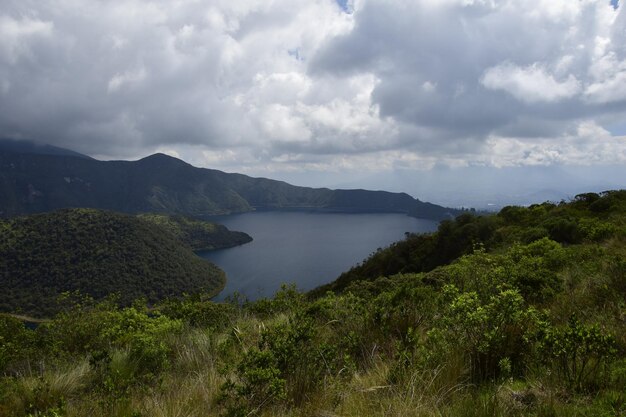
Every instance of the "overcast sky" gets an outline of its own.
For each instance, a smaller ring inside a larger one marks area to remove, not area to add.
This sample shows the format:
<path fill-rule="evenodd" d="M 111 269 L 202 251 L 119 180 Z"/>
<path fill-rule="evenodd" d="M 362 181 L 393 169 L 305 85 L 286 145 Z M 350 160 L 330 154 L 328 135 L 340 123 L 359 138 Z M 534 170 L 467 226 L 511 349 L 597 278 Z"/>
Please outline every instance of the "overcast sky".
<path fill-rule="evenodd" d="M 177 156 L 195 165 L 288 180 L 297 184 L 323 186 L 355 186 L 406 191 L 421 198 L 447 202 L 442 193 L 483 190 L 505 193 L 512 177 L 530 178 L 518 184 L 520 193 L 549 187 L 565 192 L 578 187 L 626 186 L 626 13 L 617 1 L 597 0 L 173 0 L 1 0 L 0 5 L 0 137 L 29 139 L 69 148 L 103 159 L 136 159 L 158 151 Z"/>

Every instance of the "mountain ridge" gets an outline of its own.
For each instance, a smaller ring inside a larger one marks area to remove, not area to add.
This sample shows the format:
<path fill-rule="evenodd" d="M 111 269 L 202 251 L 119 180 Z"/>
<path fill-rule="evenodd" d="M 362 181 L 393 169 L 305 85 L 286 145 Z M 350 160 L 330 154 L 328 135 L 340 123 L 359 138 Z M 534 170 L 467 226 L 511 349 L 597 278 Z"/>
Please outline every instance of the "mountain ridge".
<path fill-rule="evenodd" d="M 47 144 L 43 144 L 32 141 L 6 138 L 0 138 L 0 151 L 4 150 L 19 153 L 43 154 L 48 155 L 61 155 L 74 156 L 89 159 L 95 159 L 87 155 L 78 152 L 55 146 Z"/>
<path fill-rule="evenodd" d="M 460 211 L 420 201 L 405 193 L 362 190 L 334 190 L 326 188 L 299 187 L 286 182 L 205 168 L 195 167 L 184 161 L 168 155 L 157 153 L 135 161 L 103 161 L 67 155 L 14 152 L 0 147 L 0 216 L 4 217 L 50 211 L 63 208 L 86 207 L 132 213 L 153 212 L 194 216 L 206 216 L 246 212 L 254 210 L 278 210 L 301 209 L 348 212 L 388 212 L 403 213 L 411 216 L 439 220 L 455 217 Z"/>

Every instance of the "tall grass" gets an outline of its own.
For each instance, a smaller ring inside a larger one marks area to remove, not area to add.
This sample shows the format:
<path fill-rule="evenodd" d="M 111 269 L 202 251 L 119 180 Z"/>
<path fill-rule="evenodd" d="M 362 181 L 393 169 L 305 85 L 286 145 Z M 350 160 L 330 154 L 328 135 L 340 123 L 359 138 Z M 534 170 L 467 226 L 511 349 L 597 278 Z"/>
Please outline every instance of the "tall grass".
<path fill-rule="evenodd" d="M 7 395 L 7 414 L 17 416 L 30 414 L 37 415 L 50 409 L 61 408 L 71 404 L 76 400 L 80 401 L 80 397 L 88 386 L 90 377 L 89 363 L 85 358 L 75 363 L 52 367 L 38 373 L 26 375 L 16 379 L 14 384 L 9 387 L 10 391 Z"/>

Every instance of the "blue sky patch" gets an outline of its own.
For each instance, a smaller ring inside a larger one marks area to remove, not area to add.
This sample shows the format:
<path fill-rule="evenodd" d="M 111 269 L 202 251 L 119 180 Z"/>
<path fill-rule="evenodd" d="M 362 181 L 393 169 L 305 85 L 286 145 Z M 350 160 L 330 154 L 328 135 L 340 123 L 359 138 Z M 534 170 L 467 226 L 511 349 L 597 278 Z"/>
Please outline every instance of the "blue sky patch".
<path fill-rule="evenodd" d="M 300 54 L 300 49 L 298 48 L 293 48 L 295 49 L 290 49 L 287 51 L 289 55 L 293 57 L 297 60 L 300 61 L 304 61 L 304 57 Z"/>
<path fill-rule="evenodd" d="M 622 122 L 624 123 L 618 123 L 607 126 L 606 129 L 614 136 L 626 136 L 626 122 Z"/>
<path fill-rule="evenodd" d="M 352 12 L 351 8 L 349 4 L 349 0 L 335 0 L 338 5 L 340 6 L 343 11 L 347 13 L 351 13 Z M 611 0 L 616 2 L 618 0 Z"/>
<path fill-rule="evenodd" d="M 619 0 L 610 0 L 611 5 L 615 8 L 613 9 L 617 9 L 619 5 Z"/>

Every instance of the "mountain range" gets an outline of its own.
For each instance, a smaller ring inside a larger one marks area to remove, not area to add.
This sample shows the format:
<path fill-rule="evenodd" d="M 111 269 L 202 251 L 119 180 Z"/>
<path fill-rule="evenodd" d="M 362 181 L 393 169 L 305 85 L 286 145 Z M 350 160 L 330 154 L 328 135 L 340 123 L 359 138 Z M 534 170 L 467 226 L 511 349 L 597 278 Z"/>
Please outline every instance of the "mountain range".
<path fill-rule="evenodd" d="M 65 149 L 43 145 L 37 145 L 8 140 L 0 140 L 0 216 L 5 217 L 57 210 L 62 208 L 83 207 L 103 209 L 129 213 L 150 212 L 201 216 L 248 212 L 254 210 L 313 210 L 343 212 L 395 212 L 421 218 L 440 220 L 455 217 L 460 211 L 417 200 L 406 193 L 360 190 L 333 190 L 325 188 L 298 187 L 285 182 L 196 167 L 176 158 L 162 154 L 155 154 L 136 161 L 102 161 Z"/>

